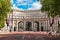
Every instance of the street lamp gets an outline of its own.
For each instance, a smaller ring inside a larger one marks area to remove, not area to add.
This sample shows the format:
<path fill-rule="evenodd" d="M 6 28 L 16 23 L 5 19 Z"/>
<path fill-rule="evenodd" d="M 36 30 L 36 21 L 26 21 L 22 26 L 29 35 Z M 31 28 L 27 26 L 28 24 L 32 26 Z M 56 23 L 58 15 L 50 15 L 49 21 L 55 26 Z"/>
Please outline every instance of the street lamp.
<path fill-rule="evenodd" d="M 11 25 L 13 29 L 13 8 L 12 10 L 12 14 L 11 17 L 12 15 L 11 20 Z"/>

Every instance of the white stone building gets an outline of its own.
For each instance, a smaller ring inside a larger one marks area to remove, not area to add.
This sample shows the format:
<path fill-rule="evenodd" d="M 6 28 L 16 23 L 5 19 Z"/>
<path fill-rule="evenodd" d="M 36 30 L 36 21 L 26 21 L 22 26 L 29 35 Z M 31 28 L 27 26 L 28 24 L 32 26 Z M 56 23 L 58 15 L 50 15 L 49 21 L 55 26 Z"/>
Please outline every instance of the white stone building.
<path fill-rule="evenodd" d="M 15 30 L 20 31 L 49 31 L 50 29 L 50 24 L 49 26 L 50 21 L 49 23 L 49 18 L 46 13 L 43 13 L 39 10 L 29 10 L 23 11 L 15 9 L 14 9 L 7 15 L 7 19 L 9 23 L 9 27 L 10 26 L 12 25 L 13 31 L 15 26 L 16 27 L 18 28 Z M 54 23 L 52 28 L 53 30 L 54 32 L 54 30 L 58 30 L 58 17 L 55 17 L 54 19 Z"/>

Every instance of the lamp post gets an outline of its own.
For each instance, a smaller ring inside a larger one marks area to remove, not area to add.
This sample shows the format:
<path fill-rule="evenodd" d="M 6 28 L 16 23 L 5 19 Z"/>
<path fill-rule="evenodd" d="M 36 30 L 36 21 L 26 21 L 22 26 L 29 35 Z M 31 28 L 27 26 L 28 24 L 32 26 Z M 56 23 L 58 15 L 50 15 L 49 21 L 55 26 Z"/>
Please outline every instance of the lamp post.
<path fill-rule="evenodd" d="M 33 29 L 34 27 L 33 31 L 35 31 L 34 28 L 35 30 L 34 25 L 34 12 L 33 15 Z"/>
<path fill-rule="evenodd" d="M 24 15 L 23 18 L 23 30 L 25 30 L 24 21 Z"/>
<path fill-rule="evenodd" d="M 12 11 L 12 16 L 11 21 L 13 30 L 14 30 L 13 25 L 13 8 Z"/>

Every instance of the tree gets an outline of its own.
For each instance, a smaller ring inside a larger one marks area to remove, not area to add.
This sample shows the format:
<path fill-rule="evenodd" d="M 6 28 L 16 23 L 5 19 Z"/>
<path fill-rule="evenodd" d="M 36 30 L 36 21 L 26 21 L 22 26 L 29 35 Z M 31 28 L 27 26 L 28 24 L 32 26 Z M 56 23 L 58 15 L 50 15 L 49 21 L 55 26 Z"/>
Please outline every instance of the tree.
<path fill-rule="evenodd" d="M 10 0 L 0 0 L 0 28 L 4 27 L 4 23 L 6 22 L 4 22 L 8 12 L 9 12 L 11 8 L 10 4 Z"/>
<path fill-rule="evenodd" d="M 55 3 L 56 1 L 56 11 L 59 15 L 59 20 L 60 18 L 60 0 L 56 0 Z M 58 32 L 60 32 L 60 19 L 58 22 Z"/>
<path fill-rule="evenodd" d="M 41 10 L 42 12 L 46 12 L 47 13 L 49 18 L 50 18 L 50 15 L 53 19 L 52 18 L 52 23 L 50 23 L 50 25 L 51 27 L 54 23 L 54 17 L 58 15 L 60 16 L 60 0 L 40 0 L 42 5 L 42 9 Z"/>
<path fill-rule="evenodd" d="M 57 10 L 60 10 L 59 8 L 60 8 L 59 6 L 60 4 L 57 3 L 60 3 L 60 0 L 59 2 L 56 0 L 41 0 L 42 7 L 41 11 L 44 12 L 46 12 L 47 13 L 49 18 L 52 17 L 52 23 L 50 25 L 51 27 L 54 22 L 54 17 L 58 15 L 59 15 L 60 11 Z M 58 6 L 57 7 L 57 5 L 58 5 Z"/>

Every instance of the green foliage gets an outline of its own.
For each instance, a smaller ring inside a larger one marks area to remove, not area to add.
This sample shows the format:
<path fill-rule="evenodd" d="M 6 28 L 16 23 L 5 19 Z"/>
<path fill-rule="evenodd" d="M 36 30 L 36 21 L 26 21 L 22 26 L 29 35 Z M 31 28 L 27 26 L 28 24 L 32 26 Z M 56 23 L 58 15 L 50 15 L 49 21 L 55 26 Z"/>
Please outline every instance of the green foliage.
<path fill-rule="evenodd" d="M 56 11 L 55 9 L 56 13 L 58 13 L 60 17 L 60 0 L 55 0 L 55 5 Z"/>
<path fill-rule="evenodd" d="M 5 17 L 6 17 L 8 12 L 9 12 L 11 8 L 10 4 L 10 0 L 0 0 L 0 28 L 4 27 L 4 25 Z"/>
<path fill-rule="evenodd" d="M 60 0 L 41 0 L 42 7 L 41 11 L 43 12 L 46 11 L 48 15 L 48 16 L 55 17 L 56 15 L 60 15 Z"/>
<path fill-rule="evenodd" d="M 60 16 L 60 0 L 40 0 L 42 5 L 42 9 L 41 10 L 42 12 L 46 12 L 50 18 L 50 15 L 53 19 L 54 21 L 54 17 L 58 15 Z M 53 24 L 53 23 L 52 22 L 52 24 Z"/>
<path fill-rule="evenodd" d="M 54 17 L 59 14 L 56 12 L 56 4 L 55 0 L 43 0 L 42 2 L 41 0 L 42 6 L 41 12 L 42 10 L 43 12 L 46 11 L 48 15 L 49 16 Z"/>

